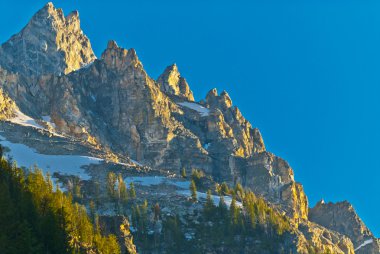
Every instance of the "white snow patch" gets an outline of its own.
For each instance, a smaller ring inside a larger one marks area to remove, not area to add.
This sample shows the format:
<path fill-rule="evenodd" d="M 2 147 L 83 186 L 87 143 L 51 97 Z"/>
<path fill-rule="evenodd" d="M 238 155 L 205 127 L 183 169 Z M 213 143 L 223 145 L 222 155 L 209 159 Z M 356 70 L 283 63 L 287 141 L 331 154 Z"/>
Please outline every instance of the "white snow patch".
<path fill-rule="evenodd" d="M 365 246 L 369 244 L 373 243 L 373 239 L 370 239 L 366 240 L 353 251 L 356 251 Z"/>
<path fill-rule="evenodd" d="M 52 116 L 42 116 L 43 121 L 44 121 L 50 125 L 55 129 L 56 127 L 55 123 L 52 122 L 51 117 Z"/>
<path fill-rule="evenodd" d="M 31 127 L 47 131 L 55 136 L 64 137 L 64 136 L 55 132 L 49 130 L 38 124 L 34 119 L 29 116 L 25 115 L 25 114 L 18 110 L 15 117 L 9 120 L 11 122 L 22 126 Z M 51 121 L 51 117 L 49 116 L 42 116 L 43 120 L 49 124 L 54 128 L 56 127 L 54 123 L 52 122 Z"/>
<path fill-rule="evenodd" d="M 98 164 L 104 160 L 98 158 L 86 156 L 72 155 L 46 155 L 37 153 L 34 149 L 22 144 L 13 143 L 8 141 L 2 136 L 0 134 L 0 144 L 10 149 L 8 156 L 12 157 L 14 161 L 16 161 L 19 166 L 24 167 L 30 167 L 36 164 L 45 174 L 49 172 L 51 176 L 55 171 L 61 174 L 80 176 L 79 177 L 84 180 L 88 180 L 91 178 L 85 171 L 82 167 L 86 165 L 94 164 Z"/>
<path fill-rule="evenodd" d="M 190 190 L 180 190 L 176 192 L 179 194 L 190 198 L 191 194 Z M 219 205 L 220 201 L 220 196 L 215 195 L 211 195 L 212 200 L 215 205 Z M 230 207 L 232 200 L 233 199 L 229 196 L 222 196 L 224 197 L 224 201 L 228 208 Z M 207 193 L 199 192 L 197 190 L 197 198 L 200 199 L 206 200 L 207 196 Z M 236 205 L 239 207 L 242 207 L 242 203 L 238 201 L 236 201 Z"/>
<path fill-rule="evenodd" d="M 145 186 L 150 186 L 155 185 L 166 184 L 173 185 L 181 189 L 176 191 L 178 194 L 186 197 L 190 197 L 191 193 L 189 189 L 190 185 L 190 181 L 184 181 L 176 179 L 173 179 L 162 176 L 143 176 L 141 177 L 128 177 L 124 179 L 126 183 L 128 183 L 132 182 L 135 184 Z M 233 199 L 229 196 L 224 196 L 224 200 L 227 207 L 229 207 Z M 220 196 L 215 195 L 211 195 L 212 198 L 215 205 L 218 205 L 220 201 Z M 207 198 L 207 194 L 202 192 L 197 192 L 197 195 L 199 199 L 205 199 Z M 242 207 L 242 203 L 237 201 L 236 203 L 238 207 Z"/>
<path fill-rule="evenodd" d="M 142 167 L 144 166 L 140 163 L 134 160 L 130 159 L 131 162 L 141 167 Z"/>
<path fill-rule="evenodd" d="M 177 103 L 180 105 L 191 109 L 196 111 L 203 117 L 208 116 L 209 114 L 209 109 L 202 106 L 196 103 L 184 102 L 180 102 L 182 103 Z"/>
<path fill-rule="evenodd" d="M 131 183 L 132 181 L 135 185 L 136 184 L 144 186 L 159 185 L 163 183 L 166 177 L 160 176 L 148 176 L 144 177 L 128 177 L 123 180 L 127 183 Z"/>
<path fill-rule="evenodd" d="M 17 110 L 16 115 L 14 118 L 10 119 L 10 122 L 15 123 L 20 125 L 25 126 L 33 127 L 39 129 L 44 129 L 41 125 L 37 124 L 34 119 L 26 115 L 20 111 L 18 111 Z"/>

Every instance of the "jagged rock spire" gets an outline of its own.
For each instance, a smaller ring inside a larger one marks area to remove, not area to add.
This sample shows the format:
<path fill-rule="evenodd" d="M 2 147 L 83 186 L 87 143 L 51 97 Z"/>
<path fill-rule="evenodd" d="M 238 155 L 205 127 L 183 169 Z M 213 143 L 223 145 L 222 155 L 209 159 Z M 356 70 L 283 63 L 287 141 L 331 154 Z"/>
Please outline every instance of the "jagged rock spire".
<path fill-rule="evenodd" d="M 166 93 L 170 95 L 174 95 L 179 97 L 190 101 L 194 101 L 193 93 L 192 92 L 185 78 L 183 78 L 178 70 L 178 66 L 174 63 L 166 68 L 164 72 L 160 76 L 157 80 L 157 81 L 161 86 L 161 90 Z"/>
<path fill-rule="evenodd" d="M 0 65 L 14 72 L 20 73 L 27 77 L 34 77 L 46 74 L 66 74 L 78 69 L 90 63 L 96 59 L 89 40 L 84 34 L 80 27 L 79 13 L 76 10 L 65 17 L 62 10 L 55 8 L 53 4 L 49 2 L 35 14 L 21 32 L 13 36 L 5 43 L 0 48 Z"/>
<path fill-rule="evenodd" d="M 347 201 L 345 201 L 334 203 L 331 202 L 327 203 L 320 201 L 315 207 L 310 209 L 309 216 L 310 221 L 317 223 L 329 229 L 336 231 L 349 237 L 352 241 L 355 247 L 355 253 L 379 253 L 380 249 L 380 245 L 378 241 L 374 240 L 374 235 L 366 226 L 360 218 L 351 204 Z M 367 242 L 366 246 L 362 245 Z"/>
<path fill-rule="evenodd" d="M 108 43 L 106 50 L 102 53 L 102 55 L 101 59 L 104 61 L 108 68 L 116 69 L 120 71 L 124 71 L 127 67 L 131 65 L 137 66 L 139 65 L 142 69 L 142 65 L 138 58 L 136 51 L 132 49 L 127 50 L 118 46 L 116 42 L 112 40 L 111 39 Z"/>

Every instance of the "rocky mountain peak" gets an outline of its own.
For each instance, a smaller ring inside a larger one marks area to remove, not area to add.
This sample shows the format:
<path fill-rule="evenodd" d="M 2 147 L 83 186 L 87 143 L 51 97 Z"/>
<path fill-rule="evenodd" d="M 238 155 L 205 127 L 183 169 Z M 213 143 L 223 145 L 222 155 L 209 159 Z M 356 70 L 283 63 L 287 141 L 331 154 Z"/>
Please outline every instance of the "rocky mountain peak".
<path fill-rule="evenodd" d="M 13 36 L 5 43 L 0 48 L 0 65 L 7 69 L 21 74 L 26 77 L 37 77 L 42 75 L 51 74 L 59 75 L 62 74 L 67 74 L 84 66 L 90 63 L 96 59 L 89 40 L 82 31 L 80 25 L 79 13 L 76 10 L 65 17 L 63 11 L 54 7 L 53 3 L 48 3 L 32 17 L 28 24 L 23 28 L 21 32 Z"/>
<path fill-rule="evenodd" d="M 355 247 L 360 246 L 364 242 L 374 238 L 372 233 L 365 225 L 356 212 L 353 206 L 348 201 L 344 201 L 335 203 L 330 202 L 326 203 L 322 201 L 318 202 L 315 207 L 310 209 L 309 214 L 309 220 L 319 224 L 329 229 L 336 231 L 349 237 L 353 242 Z M 362 249 L 357 253 L 379 253 L 379 247 L 377 241 L 374 241 L 369 245 Z M 377 250 L 374 252 L 370 251 L 369 248 Z"/>
<path fill-rule="evenodd" d="M 185 78 L 183 78 L 178 70 L 178 66 L 174 63 L 166 68 L 164 72 L 160 76 L 157 80 L 157 81 L 161 86 L 161 90 L 167 94 L 169 95 L 173 95 L 186 100 L 190 101 L 194 101 L 193 93 L 192 92 Z"/>
<path fill-rule="evenodd" d="M 112 40 L 108 42 L 106 50 L 103 52 L 101 58 L 105 63 L 108 68 L 113 69 L 120 71 L 124 71 L 127 67 L 132 66 L 136 67 L 140 66 L 142 69 L 142 65 L 138 58 L 136 51 L 133 49 L 129 49 L 129 50 L 119 47 L 115 41 Z"/>
<path fill-rule="evenodd" d="M 206 98 L 206 102 L 209 106 L 211 108 L 219 108 L 223 110 L 223 111 L 228 109 L 232 107 L 233 104 L 231 99 L 228 93 L 224 90 L 222 92 L 219 96 L 216 88 L 214 88 L 207 93 Z"/>

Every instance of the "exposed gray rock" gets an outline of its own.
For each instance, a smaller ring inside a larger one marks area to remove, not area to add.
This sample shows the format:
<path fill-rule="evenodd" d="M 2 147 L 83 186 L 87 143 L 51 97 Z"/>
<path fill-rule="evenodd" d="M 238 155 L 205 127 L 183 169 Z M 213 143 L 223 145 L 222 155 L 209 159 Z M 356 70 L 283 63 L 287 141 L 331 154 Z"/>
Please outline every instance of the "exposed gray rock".
<path fill-rule="evenodd" d="M 35 14 L 23 30 L 19 33 L 13 36 L 5 43 L 0 48 L 0 63 L 3 67 L 16 73 L 20 73 L 27 77 L 36 77 L 46 74 L 66 74 L 78 69 L 92 62 L 95 58 L 90 42 L 81 30 L 80 25 L 79 15 L 76 10 L 65 17 L 61 9 L 56 9 L 52 3 L 48 3 L 39 11 Z"/>
<path fill-rule="evenodd" d="M 194 101 L 193 93 L 192 92 L 185 78 L 182 77 L 178 70 L 178 68 L 176 64 L 174 64 L 167 67 L 164 72 L 157 80 L 157 83 L 161 85 L 160 86 L 162 91 L 169 95 L 173 95 L 183 99 L 185 99 L 189 101 Z"/>
<path fill-rule="evenodd" d="M 361 219 L 360 219 L 352 205 L 346 201 L 335 203 L 330 202 L 326 203 L 322 200 L 313 208 L 310 209 L 310 220 L 327 228 L 341 233 L 349 237 L 352 241 L 355 247 L 356 253 L 367 254 L 380 253 L 380 246 L 378 241 L 371 232 L 365 225 Z"/>
<path fill-rule="evenodd" d="M 0 85 L 4 92 L 0 94 L 0 115 L 6 119 L 11 117 L 9 108 L 18 107 L 25 113 L 36 118 L 49 115 L 57 130 L 81 143 L 106 152 L 102 156 L 117 159 L 129 157 L 154 169 L 178 174 L 183 167 L 189 172 L 193 169 L 200 169 L 220 182 L 225 181 L 232 186 L 238 182 L 252 190 L 290 218 L 297 235 L 295 242 L 298 253 L 310 253 L 307 248 L 310 244 L 320 250 L 336 253 L 353 253 L 353 246 L 358 247 L 369 237 L 374 243 L 359 248 L 360 253 L 375 253 L 378 242 L 349 206 L 339 207 L 320 205 L 310 211 L 310 219 L 322 226 L 309 222 L 308 201 L 301 184 L 295 182 L 293 170 L 286 161 L 266 151 L 263 139 L 258 129 L 253 127 L 234 104 L 225 90 L 219 95 L 216 89 L 212 89 L 203 101 L 196 103 L 189 86 L 178 70 L 176 65 L 169 66 L 156 82 L 147 74 L 134 49 L 123 49 L 113 41 L 109 42 L 100 59 L 96 59 L 89 41 L 80 28 L 78 13 L 74 12 L 65 17 L 62 11 L 49 3 L 35 15 L 24 29 L 0 47 Z M 352 218 L 344 221 L 335 219 L 334 214 L 339 212 L 341 217 Z"/>

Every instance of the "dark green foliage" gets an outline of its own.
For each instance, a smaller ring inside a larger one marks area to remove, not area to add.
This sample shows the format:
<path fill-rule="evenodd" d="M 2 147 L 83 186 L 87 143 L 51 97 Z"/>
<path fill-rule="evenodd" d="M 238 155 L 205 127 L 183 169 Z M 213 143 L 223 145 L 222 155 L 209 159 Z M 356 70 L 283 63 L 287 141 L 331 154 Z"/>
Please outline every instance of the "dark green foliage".
<path fill-rule="evenodd" d="M 232 189 L 231 191 L 228 186 L 224 181 L 223 183 L 217 186 L 217 191 L 219 194 L 220 195 L 227 195 L 231 194 Z"/>
<path fill-rule="evenodd" d="M 110 172 L 108 173 L 107 182 L 107 190 L 108 194 L 111 199 L 116 199 L 116 192 L 115 188 L 116 186 L 117 178 L 115 174 L 116 173 Z"/>
<path fill-rule="evenodd" d="M 96 252 L 107 253 L 120 253 L 120 249 L 114 236 L 104 237 L 99 232 L 95 230 L 83 206 L 72 202 L 72 198 L 65 195 L 58 189 L 54 192 L 52 182 L 49 176 L 45 178 L 40 170 L 36 168 L 25 174 L 23 170 L 11 165 L 3 159 L 1 159 L 0 170 L 0 249 L 1 254 L 34 253 L 85 253 L 91 250 Z"/>
<path fill-rule="evenodd" d="M 200 186 L 201 182 L 201 179 L 206 176 L 205 175 L 202 171 L 197 169 L 193 169 L 192 172 L 192 176 L 191 174 L 192 181 L 197 185 L 195 186 Z"/>
<path fill-rule="evenodd" d="M 136 193 L 135 189 L 134 184 L 132 181 L 130 184 L 129 195 L 129 196 L 131 199 L 135 199 L 136 197 Z"/>
<path fill-rule="evenodd" d="M 211 194 L 211 190 L 208 190 L 206 199 L 206 203 L 205 203 L 203 212 L 204 216 L 207 220 L 212 219 L 210 218 L 214 215 L 216 207 L 212 199 Z"/>
<path fill-rule="evenodd" d="M 147 232 L 148 228 L 148 203 L 145 199 L 145 201 L 143 204 L 139 205 L 135 205 L 132 209 L 132 224 L 133 226 L 137 231 L 140 236 L 144 236 Z"/>
<path fill-rule="evenodd" d="M 250 191 L 245 191 L 241 186 L 237 186 L 233 191 L 239 195 L 239 204 L 234 195 L 229 208 L 225 202 L 225 196 L 220 195 L 219 205 L 214 203 L 211 189 L 207 193 L 206 200 L 203 207 L 203 210 L 195 220 L 193 216 L 189 217 L 170 216 L 162 218 L 162 231 L 160 235 L 152 234 L 144 228 L 139 229 L 135 234 L 137 243 L 142 253 L 205 253 L 264 253 L 291 253 L 289 252 L 277 252 L 282 249 L 290 234 L 290 225 L 288 219 L 277 212 L 272 208 L 262 199 L 257 197 Z M 142 220 L 141 207 L 137 206 L 135 210 L 133 218 L 138 217 L 137 221 Z M 144 225 L 150 224 L 144 218 Z M 145 235 L 138 231 L 145 230 Z M 134 222 L 137 227 L 138 223 Z"/>
<path fill-rule="evenodd" d="M 195 202 L 197 201 L 197 190 L 196 185 L 193 179 L 190 184 L 190 188 L 191 196 L 192 201 Z"/>
<path fill-rule="evenodd" d="M 187 177 L 186 170 L 185 168 L 182 168 L 181 172 L 181 176 L 182 178 L 186 178 Z"/>

